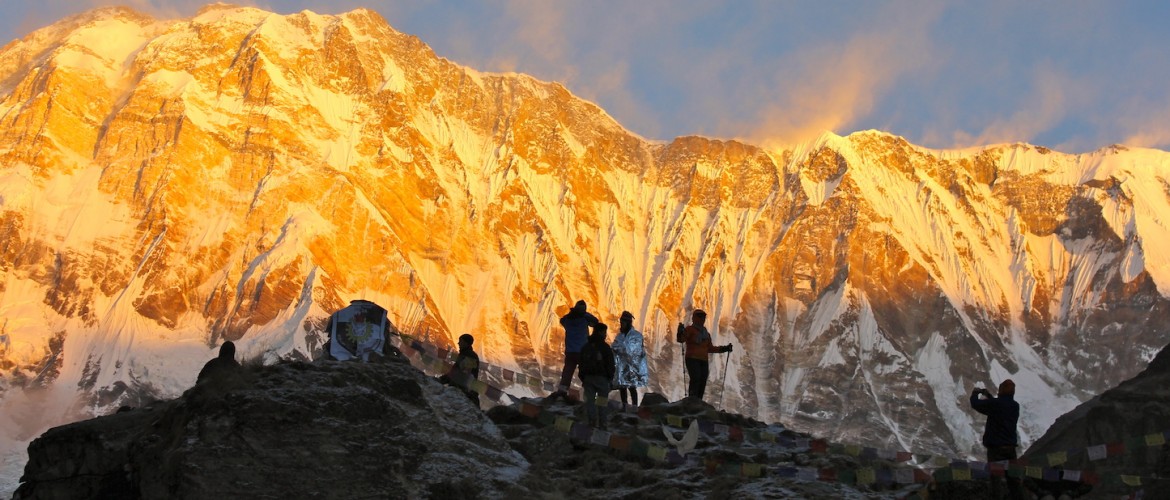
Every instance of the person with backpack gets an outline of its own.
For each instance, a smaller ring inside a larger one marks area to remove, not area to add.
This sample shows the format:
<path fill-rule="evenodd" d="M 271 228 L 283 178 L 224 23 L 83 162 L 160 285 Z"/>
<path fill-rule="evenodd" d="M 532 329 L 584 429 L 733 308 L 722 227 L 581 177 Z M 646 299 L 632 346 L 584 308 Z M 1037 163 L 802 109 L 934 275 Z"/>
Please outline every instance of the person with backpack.
<path fill-rule="evenodd" d="M 599 324 L 599 320 L 593 315 L 587 312 L 587 306 L 584 300 L 579 300 L 567 314 L 560 318 L 560 323 L 565 331 L 564 365 L 557 390 L 548 396 L 550 400 L 559 397 L 569 401 L 568 391 L 572 381 L 572 376 L 577 369 L 581 350 L 586 343 L 589 335 L 589 328 L 594 327 Z"/>
<path fill-rule="evenodd" d="M 601 429 L 607 429 L 606 420 L 607 406 L 597 407 L 596 401 L 599 396 L 607 396 L 610 391 L 610 382 L 613 378 L 616 370 L 613 351 L 606 341 L 608 326 L 603 323 L 598 323 L 593 329 L 593 333 L 589 336 L 588 341 L 581 349 L 578 375 L 582 383 L 585 401 L 585 412 L 591 426 Z"/>
<path fill-rule="evenodd" d="M 648 371 L 643 334 L 633 328 L 633 315 L 627 311 L 622 311 L 619 321 L 619 331 L 612 345 L 616 366 L 616 374 L 613 385 L 618 391 L 621 398 L 623 412 L 627 406 L 627 392 L 634 406 L 638 405 L 637 387 L 648 386 Z"/>
<path fill-rule="evenodd" d="M 686 371 L 690 378 L 687 396 L 701 400 L 704 396 L 706 383 L 709 376 L 709 353 L 731 353 L 733 347 L 731 343 L 721 346 L 713 346 L 711 335 L 704 325 L 706 317 L 705 311 L 696 308 L 692 315 L 692 325 L 684 327 L 682 323 L 678 324 L 676 339 L 679 343 L 685 343 L 685 352 L 684 359 Z"/>
<path fill-rule="evenodd" d="M 478 393 L 470 389 L 470 383 L 474 380 L 478 380 L 479 362 L 479 357 L 473 349 L 474 337 L 469 334 L 464 334 L 459 337 L 458 344 L 459 352 L 448 372 L 439 378 L 440 383 L 454 386 L 462 389 L 471 401 L 478 408 L 480 404 L 480 398 Z"/>

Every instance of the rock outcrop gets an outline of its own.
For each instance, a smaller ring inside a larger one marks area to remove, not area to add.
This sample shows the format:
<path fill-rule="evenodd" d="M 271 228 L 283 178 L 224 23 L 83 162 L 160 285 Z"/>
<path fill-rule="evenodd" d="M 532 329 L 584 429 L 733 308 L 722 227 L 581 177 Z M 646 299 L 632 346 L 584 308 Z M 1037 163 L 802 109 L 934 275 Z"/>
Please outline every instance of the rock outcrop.
<path fill-rule="evenodd" d="M 526 474 L 530 464 L 508 444 L 496 426 L 468 403 L 467 398 L 421 374 L 404 361 L 375 364 L 290 362 L 248 372 L 241 380 L 223 384 L 199 384 L 177 399 L 51 429 L 29 445 L 29 462 L 16 498 L 392 498 L 455 497 L 514 498 L 531 492 L 514 484 Z"/>
<path fill-rule="evenodd" d="M 1051 453 L 1067 452 L 1067 462 L 1059 466 L 1071 470 L 1094 471 L 1105 480 L 1091 490 L 1094 497 L 1111 498 L 1143 489 L 1144 498 L 1170 499 L 1170 444 L 1152 446 L 1144 438 L 1161 434 L 1170 429 L 1170 345 L 1161 350 L 1147 368 L 1136 376 L 1083 403 L 1072 411 L 1060 417 L 1021 457 L 1044 464 L 1043 458 Z M 1105 451 L 1105 458 L 1089 457 L 1088 446 L 1120 446 L 1117 451 Z M 1136 476 L 1145 479 L 1144 486 L 1126 486 L 1116 479 L 1121 475 Z"/>
<path fill-rule="evenodd" d="M 54 428 L 29 445 L 29 461 L 15 499 L 100 498 L 465 498 L 597 498 L 896 498 L 917 490 L 921 485 L 871 484 L 863 488 L 814 478 L 783 478 L 772 472 L 756 478 L 721 471 L 709 461 L 849 470 L 860 468 L 859 457 L 797 449 L 774 443 L 749 443 L 701 433 L 697 445 L 683 461 L 667 461 L 591 443 L 546 422 L 551 419 L 582 419 L 583 405 L 528 400 L 549 414 L 536 418 L 519 410 L 520 403 L 479 411 L 459 390 L 443 385 L 400 361 L 379 364 L 282 362 L 271 367 L 252 368 L 237 381 L 198 385 L 176 399 Z M 646 445 L 667 446 L 662 428 L 654 419 L 670 415 L 807 438 L 776 425 L 768 426 L 741 416 L 719 412 L 706 403 L 689 400 L 643 406 L 643 419 L 629 412 L 610 415 L 610 431 Z"/>

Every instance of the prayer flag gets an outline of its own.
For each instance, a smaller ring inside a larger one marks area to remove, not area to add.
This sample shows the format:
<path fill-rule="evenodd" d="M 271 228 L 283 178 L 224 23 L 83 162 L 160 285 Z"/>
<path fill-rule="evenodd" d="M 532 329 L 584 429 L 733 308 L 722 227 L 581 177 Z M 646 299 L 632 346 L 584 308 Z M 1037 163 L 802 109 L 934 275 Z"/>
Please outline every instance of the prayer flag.
<path fill-rule="evenodd" d="M 743 464 L 743 468 L 742 475 L 746 477 L 753 478 L 763 477 L 763 466 L 760 464 L 750 463 L 748 464 Z"/>
<path fill-rule="evenodd" d="M 604 446 L 609 446 L 611 434 L 609 432 L 602 430 L 595 430 L 590 438 L 590 442 L 597 445 Z"/>
<path fill-rule="evenodd" d="M 1025 475 L 1028 477 L 1039 479 L 1043 478 L 1043 474 L 1041 468 L 1037 466 L 1029 466 L 1025 468 Z"/>
<path fill-rule="evenodd" d="M 1077 470 L 1064 470 L 1062 477 L 1064 480 L 1076 482 L 1081 482 L 1081 471 Z"/>
<path fill-rule="evenodd" d="M 539 406 L 526 402 L 522 402 L 520 409 L 521 414 L 526 416 L 530 418 L 534 418 L 538 416 L 543 409 Z"/>
<path fill-rule="evenodd" d="M 953 479 L 957 481 L 968 481 L 972 479 L 972 473 L 971 469 L 952 469 L 952 475 Z"/>
<path fill-rule="evenodd" d="M 592 427 L 584 423 L 573 423 L 570 430 L 570 436 L 574 439 L 585 441 L 589 441 L 593 432 Z"/>
<path fill-rule="evenodd" d="M 622 451 L 629 451 L 631 446 L 631 438 L 627 436 L 611 435 L 610 446 L 615 449 Z"/>
<path fill-rule="evenodd" d="M 1043 480 L 1053 482 L 1061 480 L 1060 470 L 1053 468 L 1045 468 L 1043 471 Z"/>
<path fill-rule="evenodd" d="M 811 441 L 809 445 L 812 452 L 815 453 L 826 453 L 828 449 L 828 445 L 826 441 L 822 439 L 816 439 Z"/>
<path fill-rule="evenodd" d="M 1063 451 L 1051 453 L 1047 454 L 1048 465 L 1052 466 L 1059 465 L 1063 464 L 1067 462 L 1067 452 Z"/>
<path fill-rule="evenodd" d="M 1093 461 L 1103 459 L 1107 457 L 1106 449 L 1106 445 L 1095 445 L 1087 448 L 1087 452 L 1089 459 Z"/>
<path fill-rule="evenodd" d="M 661 461 L 665 461 L 666 455 L 666 449 L 662 447 L 652 445 L 648 447 L 647 456 L 655 460 Z"/>
<path fill-rule="evenodd" d="M 566 433 L 570 432 L 574 422 L 570 419 L 566 417 L 561 417 L 559 416 L 555 418 L 555 427 L 558 431 Z"/>
<path fill-rule="evenodd" d="M 1125 453 L 1125 445 L 1122 443 L 1110 443 L 1106 445 L 1106 450 L 1107 456 L 1111 456 L 1110 457 L 1122 455 Z"/>
<path fill-rule="evenodd" d="M 798 469 L 795 467 L 785 467 L 778 467 L 775 472 L 777 477 L 784 478 L 797 478 Z"/>
<path fill-rule="evenodd" d="M 862 485 L 867 485 L 872 484 L 876 482 L 876 474 L 873 468 L 864 468 L 863 469 L 859 469 L 856 473 L 857 484 Z"/>
<path fill-rule="evenodd" d="M 1141 486 L 1142 484 L 1141 477 L 1132 475 L 1121 475 L 1120 478 L 1123 483 L 1129 486 Z"/>
<path fill-rule="evenodd" d="M 916 482 L 915 479 L 914 469 L 902 468 L 894 470 L 894 479 L 897 484 L 912 484 Z"/>
<path fill-rule="evenodd" d="M 1145 435 L 1144 440 L 1146 446 L 1159 446 L 1165 444 L 1166 440 L 1164 435 L 1160 433 L 1153 434 Z"/>
<path fill-rule="evenodd" d="M 740 442 L 744 441 L 744 432 L 742 428 L 738 426 L 730 427 L 729 434 L 729 439 L 734 442 Z"/>

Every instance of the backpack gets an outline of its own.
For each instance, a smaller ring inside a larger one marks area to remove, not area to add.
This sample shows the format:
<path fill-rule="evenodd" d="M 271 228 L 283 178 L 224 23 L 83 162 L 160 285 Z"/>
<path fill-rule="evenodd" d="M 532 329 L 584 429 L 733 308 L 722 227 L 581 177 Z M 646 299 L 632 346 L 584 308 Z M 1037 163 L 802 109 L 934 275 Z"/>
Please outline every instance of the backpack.
<path fill-rule="evenodd" d="M 682 323 L 678 323 L 676 334 L 676 342 L 680 343 L 684 343 L 686 340 L 685 332 L 685 328 Z"/>
<path fill-rule="evenodd" d="M 601 349 L 589 342 L 581 351 L 579 361 L 579 372 L 580 376 L 597 375 L 606 375 L 606 370 L 604 356 Z"/>

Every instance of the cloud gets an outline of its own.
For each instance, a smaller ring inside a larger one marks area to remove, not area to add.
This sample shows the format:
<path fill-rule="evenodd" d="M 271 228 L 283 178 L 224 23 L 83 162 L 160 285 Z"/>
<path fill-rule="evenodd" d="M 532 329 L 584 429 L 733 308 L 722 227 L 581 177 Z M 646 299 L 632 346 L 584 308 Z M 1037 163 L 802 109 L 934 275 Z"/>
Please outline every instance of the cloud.
<path fill-rule="evenodd" d="M 1065 76 L 1056 70 L 1048 67 L 1041 67 L 1036 70 L 1032 79 L 1032 92 L 1017 101 L 1016 111 L 1007 117 L 994 120 L 974 135 L 961 131 L 954 132 L 951 146 L 957 148 L 1002 143 L 1033 141 L 1038 135 L 1051 129 L 1060 123 L 1067 115 L 1070 106 L 1083 101 L 1085 96 L 1091 94 L 1085 85 Z"/>
<path fill-rule="evenodd" d="M 1127 134 L 1121 143 L 1128 146 L 1152 148 L 1170 150 L 1170 123 L 1167 119 L 1170 114 L 1170 96 L 1162 95 L 1163 101 L 1159 103 L 1146 101 L 1132 104 L 1126 107 L 1131 108 L 1129 112 L 1118 114 L 1123 123 L 1116 123 L 1115 126 Z"/>
<path fill-rule="evenodd" d="M 874 20 L 875 31 L 859 33 L 840 43 L 829 42 L 794 54 L 783 62 L 774 74 L 775 85 L 767 95 L 752 96 L 761 102 L 760 111 L 745 133 L 750 140 L 772 147 L 807 141 L 827 131 L 843 132 L 873 111 L 878 100 L 906 75 L 935 63 L 927 34 L 929 27 L 938 16 L 938 9 L 917 9 L 913 12 L 887 11 L 881 14 L 890 22 Z"/>

